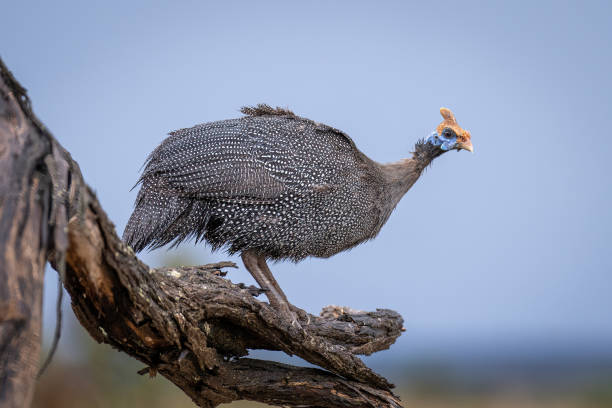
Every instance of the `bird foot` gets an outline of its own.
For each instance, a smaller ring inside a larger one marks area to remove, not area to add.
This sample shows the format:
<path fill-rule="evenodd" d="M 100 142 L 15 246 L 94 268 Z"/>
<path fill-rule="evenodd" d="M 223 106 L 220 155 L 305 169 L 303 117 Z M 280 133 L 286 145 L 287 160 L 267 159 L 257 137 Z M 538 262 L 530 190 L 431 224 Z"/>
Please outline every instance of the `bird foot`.
<path fill-rule="evenodd" d="M 293 306 L 288 303 L 283 303 L 279 304 L 271 304 L 272 307 L 279 312 L 283 320 L 289 321 L 291 326 L 299 330 L 303 330 L 302 326 L 300 323 L 300 317 L 298 311 L 299 309 Z"/>
<path fill-rule="evenodd" d="M 298 321 L 304 322 L 305 325 L 309 325 L 311 322 L 310 315 L 303 310 L 293 305 L 289 304 L 291 311 L 298 319 Z"/>

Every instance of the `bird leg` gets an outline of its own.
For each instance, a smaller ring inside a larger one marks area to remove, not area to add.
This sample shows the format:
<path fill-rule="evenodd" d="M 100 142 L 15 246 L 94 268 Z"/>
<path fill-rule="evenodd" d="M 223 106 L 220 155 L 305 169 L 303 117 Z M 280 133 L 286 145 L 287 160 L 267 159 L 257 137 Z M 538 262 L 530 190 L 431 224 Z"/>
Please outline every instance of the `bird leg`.
<path fill-rule="evenodd" d="M 297 322 L 297 318 L 291 310 L 290 305 L 284 293 L 276 281 L 267 265 L 265 257 L 251 250 L 242 252 L 241 257 L 245 266 L 257 282 L 261 288 L 265 290 L 269 301 L 272 307 L 288 317 L 293 321 Z"/>
<path fill-rule="evenodd" d="M 275 295 L 279 295 L 282 301 L 288 305 L 290 305 L 285 294 L 284 293 L 277 282 L 268 266 L 265 257 L 258 257 L 257 261 L 260 269 L 264 274 L 275 290 Z"/>

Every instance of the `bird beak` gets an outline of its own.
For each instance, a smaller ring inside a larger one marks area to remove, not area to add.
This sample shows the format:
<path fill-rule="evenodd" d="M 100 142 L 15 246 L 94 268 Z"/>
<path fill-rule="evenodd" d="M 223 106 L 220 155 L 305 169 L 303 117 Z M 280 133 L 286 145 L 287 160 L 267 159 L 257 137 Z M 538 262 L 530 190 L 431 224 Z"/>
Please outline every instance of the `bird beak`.
<path fill-rule="evenodd" d="M 473 153 L 474 151 L 473 146 L 470 140 L 469 140 L 465 142 L 458 142 L 456 145 L 456 147 L 457 151 L 461 150 L 461 149 L 469 151 Z"/>

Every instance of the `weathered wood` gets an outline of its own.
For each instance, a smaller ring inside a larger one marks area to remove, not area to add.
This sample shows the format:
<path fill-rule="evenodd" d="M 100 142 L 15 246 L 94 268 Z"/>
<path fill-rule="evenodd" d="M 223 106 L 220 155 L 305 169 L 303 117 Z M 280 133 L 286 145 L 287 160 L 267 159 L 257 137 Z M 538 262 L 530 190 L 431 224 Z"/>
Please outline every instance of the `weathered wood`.
<path fill-rule="evenodd" d="M 97 341 L 107 343 L 141 361 L 176 384 L 201 407 L 211 407 L 234 400 L 247 399 L 285 406 L 316 407 L 399 407 L 399 400 L 391 392 L 387 380 L 371 371 L 355 354 L 369 354 L 389 347 L 401 333 L 402 318 L 390 309 L 367 313 L 328 307 L 322 317 L 310 315 L 295 307 L 301 327 L 292 325 L 267 304 L 256 299 L 259 289 L 235 284 L 223 278 L 221 268 L 233 265 L 229 263 L 190 267 L 150 269 L 121 241 L 92 191 L 85 184 L 77 164 L 33 115 L 20 87 L 2 64 L 0 119 L 0 170 L 13 165 L 12 173 L 0 172 L 0 255 L 12 262 L 0 267 L 0 278 L 9 285 L 0 285 L 0 382 L 0 405 L 23 407 L 29 403 L 40 342 L 39 336 L 42 269 L 46 255 L 56 269 L 61 270 L 65 262 L 64 284 L 72 300 L 72 307 L 80 322 Z M 249 349 L 280 350 L 300 357 L 327 370 L 304 368 L 245 358 Z"/>
<path fill-rule="evenodd" d="M 20 107 L 20 102 L 25 103 L 21 89 L 0 67 L 0 262 L 0 407 L 27 407 L 31 401 L 40 348 L 41 315 L 43 275 L 48 237 L 48 218 L 51 189 L 48 175 L 39 165 L 50 152 L 50 144 L 42 140 Z"/>

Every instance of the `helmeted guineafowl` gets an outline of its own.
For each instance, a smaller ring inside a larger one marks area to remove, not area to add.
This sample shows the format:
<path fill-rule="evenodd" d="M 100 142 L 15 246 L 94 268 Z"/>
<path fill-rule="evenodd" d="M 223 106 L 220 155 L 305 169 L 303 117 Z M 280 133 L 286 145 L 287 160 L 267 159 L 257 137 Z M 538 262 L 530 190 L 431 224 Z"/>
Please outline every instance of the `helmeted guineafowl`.
<path fill-rule="evenodd" d="M 430 136 L 417 142 L 411 158 L 388 164 L 380 164 L 370 159 L 357 148 L 351 138 L 341 131 L 296 115 L 292 111 L 261 105 L 243 108 L 244 117 L 203 124 L 173 132 L 148 157 L 143 173 L 138 182 L 142 185 L 137 197 L 134 209 L 122 237 L 135 251 L 162 246 L 169 243 L 176 245 L 188 238 L 208 241 L 214 249 L 225 247 L 230 253 L 240 252 L 246 267 L 266 293 L 272 306 L 285 312 L 290 311 L 287 299 L 272 275 L 266 263 L 266 259 L 288 259 L 298 261 L 308 256 L 328 257 L 375 237 L 401 198 L 416 181 L 433 159 L 452 149 L 472 151 L 470 134 L 459 126 L 450 110 L 443 107 L 440 111 L 444 120 Z"/>

